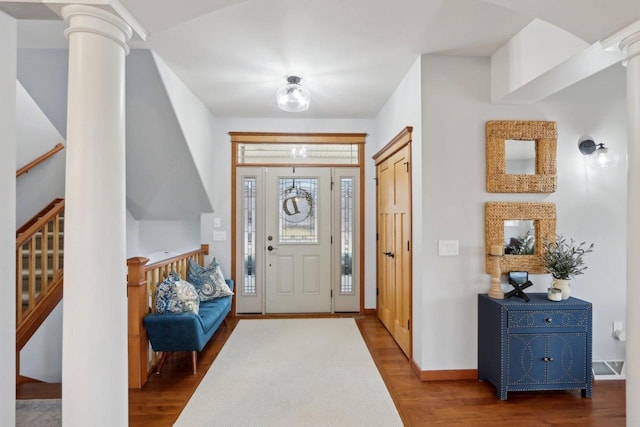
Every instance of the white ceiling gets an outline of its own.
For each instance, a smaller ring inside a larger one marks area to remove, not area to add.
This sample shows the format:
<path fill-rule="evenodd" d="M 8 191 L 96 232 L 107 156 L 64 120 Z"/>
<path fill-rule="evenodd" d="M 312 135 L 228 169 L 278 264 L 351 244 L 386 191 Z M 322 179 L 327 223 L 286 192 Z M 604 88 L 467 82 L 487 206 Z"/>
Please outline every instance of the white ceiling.
<path fill-rule="evenodd" d="M 640 19 L 640 0 L 289 0 L 120 0 L 150 34 L 147 41 L 132 41 L 134 48 L 149 48 L 155 51 L 209 108 L 215 116 L 266 117 L 360 118 L 374 117 L 420 54 L 489 56 L 534 18 L 540 18 L 571 32 L 591 44 Z M 305 113 L 283 113 L 275 106 L 275 92 L 289 74 L 299 74 L 312 93 L 311 108 Z M 64 45 L 64 39 L 55 25 L 24 22 L 20 26 L 20 46 Z M 0 7 L 21 18 L 17 3 L 0 2 Z"/>

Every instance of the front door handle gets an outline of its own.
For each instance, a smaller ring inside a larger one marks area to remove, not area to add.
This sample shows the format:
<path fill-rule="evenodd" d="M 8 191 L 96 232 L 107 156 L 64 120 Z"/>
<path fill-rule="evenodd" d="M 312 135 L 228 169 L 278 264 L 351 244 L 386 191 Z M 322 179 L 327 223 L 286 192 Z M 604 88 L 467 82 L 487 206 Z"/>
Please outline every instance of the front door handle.
<path fill-rule="evenodd" d="M 267 250 L 271 252 L 272 251 L 275 249 L 277 249 L 277 247 L 272 247 L 274 246 L 270 245 L 267 248 Z"/>
<path fill-rule="evenodd" d="M 383 252 L 383 254 L 392 258 L 394 258 L 394 253 L 392 252 Z"/>

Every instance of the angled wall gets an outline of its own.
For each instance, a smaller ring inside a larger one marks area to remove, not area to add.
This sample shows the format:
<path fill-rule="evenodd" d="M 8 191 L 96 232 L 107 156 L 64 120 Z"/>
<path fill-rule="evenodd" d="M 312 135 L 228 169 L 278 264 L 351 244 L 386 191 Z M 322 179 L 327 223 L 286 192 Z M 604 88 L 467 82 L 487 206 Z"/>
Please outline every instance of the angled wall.
<path fill-rule="evenodd" d="M 178 119 L 172 102 L 150 51 L 146 50 L 133 50 L 127 58 L 126 67 L 127 75 L 126 79 L 127 185 L 127 208 L 136 220 L 190 220 L 199 218 L 201 212 L 211 211 L 211 205 Z"/>

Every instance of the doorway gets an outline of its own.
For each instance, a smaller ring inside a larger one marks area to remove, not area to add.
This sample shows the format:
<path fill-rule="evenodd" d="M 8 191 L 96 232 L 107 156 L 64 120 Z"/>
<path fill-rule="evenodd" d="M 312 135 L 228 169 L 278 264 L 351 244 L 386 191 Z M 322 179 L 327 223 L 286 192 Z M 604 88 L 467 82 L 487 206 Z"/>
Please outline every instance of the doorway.
<path fill-rule="evenodd" d="M 379 152 L 375 155 L 377 187 L 376 191 L 377 199 L 376 207 L 377 231 L 377 315 L 410 360 L 412 356 L 412 336 L 411 332 L 412 310 L 412 229 L 411 206 L 411 128 L 407 127 Z"/>
<path fill-rule="evenodd" d="M 234 314 L 322 313 L 363 312 L 361 229 L 364 216 L 361 197 L 361 149 L 350 141 L 346 144 L 300 144 L 299 138 L 294 145 L 268 143 L 246 146 L 247 135 L 253 138 L 260 134 L 231 133 L 236 157 L 233 180 L 233 256 L 235 288 Z M 360 139 L 364 142 L 364 135 L 358 134 Z"/>

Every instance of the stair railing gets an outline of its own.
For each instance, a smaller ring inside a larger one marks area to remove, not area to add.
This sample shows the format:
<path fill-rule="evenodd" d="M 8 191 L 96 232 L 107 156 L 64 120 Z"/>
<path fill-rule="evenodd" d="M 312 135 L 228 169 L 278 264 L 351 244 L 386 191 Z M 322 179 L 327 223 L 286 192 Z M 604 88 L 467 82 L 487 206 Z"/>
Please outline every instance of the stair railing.
<path fill-rule="evenodd" d="M 63 221 L 64 199 L 55 199 L 47 206 L 17 231 L 16 248 L 16 350 L 20 351 L 25 344 L 62 298 L 63 278 L 63 244 L 64 228 Z"/>

